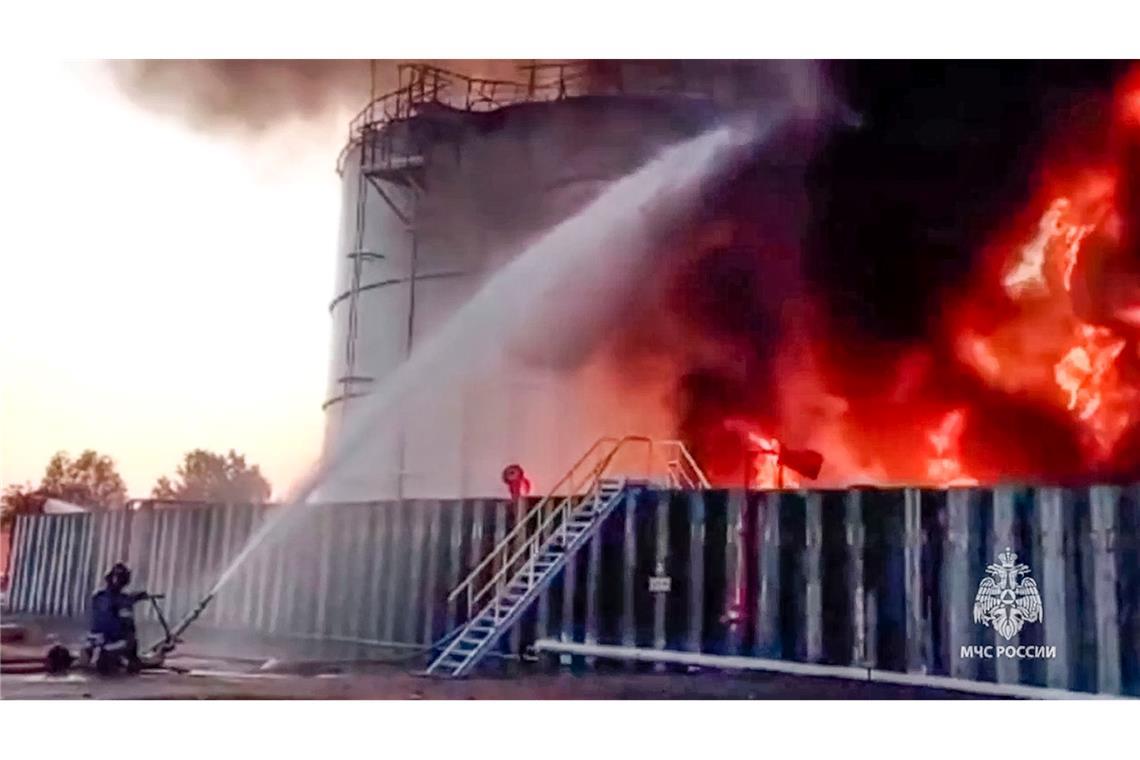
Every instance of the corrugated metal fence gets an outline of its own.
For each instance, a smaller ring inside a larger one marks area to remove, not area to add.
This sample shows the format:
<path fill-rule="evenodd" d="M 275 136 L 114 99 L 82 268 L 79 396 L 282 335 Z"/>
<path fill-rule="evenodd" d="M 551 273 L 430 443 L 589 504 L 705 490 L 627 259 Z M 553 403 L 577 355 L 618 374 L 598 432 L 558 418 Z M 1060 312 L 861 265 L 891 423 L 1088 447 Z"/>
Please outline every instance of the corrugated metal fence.
<path fill-rule="evenodd" d="M 538 638 L 849 665 L 1114 694 L 1140 694 L 1140 490 L 1100 487 L 1089 489 L 1027 489 L 877 490 L 767 493 L 734 491 L 632 493 L 505 641 L 503 651 L 515 651 Z M 395 502 L 319 505 L 275 534 L 225 587 L 198 625 L 306 639 L 430 644 L 459 622 L 464 611 L 446 603 L 446 592 L 505 535 L 524 506 L 496 500 Z M 135 587 L 166 593 L 171 618 L 187 613 L 274 509 L 244 505 L 182 506 L 164 504 L 132 511 L 18 518 L 14 535 L 10 612 L 80 616 L 109 564 L 125 559 L 135 572 Z M 1044 602 L 1043 622 L 1027 624 L 1010 643 L 973 620 L 974 595 L 989 563 L 1007 546 L 1029 565 Z M 1037 657 L 987 657 L 985 646 L 1027 646 Z M 650 592 L 650 576 L 669 576 L 669 592 Z"/>

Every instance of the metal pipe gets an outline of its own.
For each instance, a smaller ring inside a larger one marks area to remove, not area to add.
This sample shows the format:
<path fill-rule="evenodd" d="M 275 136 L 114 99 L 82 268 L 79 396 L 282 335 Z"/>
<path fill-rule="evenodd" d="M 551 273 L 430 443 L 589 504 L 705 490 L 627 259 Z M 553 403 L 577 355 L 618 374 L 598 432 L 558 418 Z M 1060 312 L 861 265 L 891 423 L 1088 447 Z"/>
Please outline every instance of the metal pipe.
<path fill-rule="evenodd" d="M 932 675 L 894 672 L 864 667 L 824 665 L 738 656 L 726 656 L 664 649 L 658 650 L 635 647 L 567 642 L 546 638 L 537 640 L 534 644 L 535 651 L 552 653 L 704 667 L 726 670 L 743 670 L 775 672 L 814 677 L 828 677 L 859 681 L 926 687 L 989 695 L 1044 699 L 1111 699 L 1115 696 L 1020 684 L 1003 684 Z"/>

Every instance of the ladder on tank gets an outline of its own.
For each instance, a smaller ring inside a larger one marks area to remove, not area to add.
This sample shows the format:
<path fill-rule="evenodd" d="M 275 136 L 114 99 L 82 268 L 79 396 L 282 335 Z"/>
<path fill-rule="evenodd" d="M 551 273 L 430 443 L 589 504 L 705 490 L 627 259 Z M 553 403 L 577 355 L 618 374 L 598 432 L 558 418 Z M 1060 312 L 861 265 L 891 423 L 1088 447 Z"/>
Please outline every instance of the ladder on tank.
<path fill-rule="evenodd" d="M 681 441 L 662 441 L 639 436 L 600 439 L 590 448 L 542 500 L 523 517 L 503 540 L 488 554 L 448 596 L 449 603 L 464 597 L 469 620 L 454 632 L 446 646 L 428 666 L 426 674 L 443 677 L 460 677 L 469 674 L 523 615 L 575 554 L 591 539 L 632 488 L 651 485 L 673 488 L 709 488 L 709 482 Z M 612 474 L 618 467 L 626 471 L 630 463 L 625 457 L 641 444 L 647 445 L 646 478 L 638 480 Z"/>
<path fill-rule="evenodd" d="M 377 377 L 359 372 L 357 358 L 360 323 L 360 293 L 378 287 L 406 285 L 408 292 L 407 318 L 404 325 L 405 358 L 412 353 L 415 331 L 419 244 L 418 213 L 425 186 L 425 152 L 417 131 L 409 126 L 417 99 L 425 101 L 436 99 L 440 85 L 437 76 L 429 82 L 428 71 L 413 67 L 399 67 L 400 88 L 384 96 L 377 97 L 376 61 L 370 61 L 371 95 L 369 103 L 350 127 L 350 138 L 345 156 L 357 145 L 359 164 L 354 167 L 357 175 L 353 250 L 347 255 L 352 263 L 350 280 L 347 292 L 348 310 L 344 344 L 344 373 L 336 381 L 342 385 L 340 395 L 325 402 L 325 408 L 337 401 L 342 402 L 341 415 L 345 417 L 351 399 L 368 395 Z M 407 278 L 383 277 L 384 272 L 375 272 L 370 265 L 386 261 L 388 254 L 368 249 L 366 224 L 370 215 L 369 198 L 374 195 L 381 200 L 408 236 Z M 404 493 L 405 463 L 405 432 L 402 426 L 398 431 L 396 494 L 398 498 Z"/>

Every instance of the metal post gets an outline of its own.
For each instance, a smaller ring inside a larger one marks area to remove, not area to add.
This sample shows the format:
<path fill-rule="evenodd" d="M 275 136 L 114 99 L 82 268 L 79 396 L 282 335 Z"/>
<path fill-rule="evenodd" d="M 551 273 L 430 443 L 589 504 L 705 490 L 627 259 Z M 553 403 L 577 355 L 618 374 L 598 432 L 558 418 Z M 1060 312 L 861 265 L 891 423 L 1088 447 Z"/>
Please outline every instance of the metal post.
<path fill-rule="evenodd" d="M 921 490 L 909 488 L 904 491 L 904 540 L 905 616 L 905 667 L 908 672 L 926 672 L 924 657 L 929 655 L 924 645 L 927 637 L 922 591 L 921 560 L 922 539 L 921 530 Z"/>
<path fill-rule="evenodd" d="M 24 515 L 16 515 L 10 546 L 12 551 L 9 557 L 10 577 L 10 583 L 7 609 L 16 612 L 23 612 L 23 591 L 26 586 L 25 582 L 27 575 L 25 568 L 28 551 L 25 545 L 28 539 L 29 531 L 35 524 L 30 516 Z"/>
<path fill-rule="evenodd" d="M 586 611 L 585 640 L 587 644 L 596 644 L 598 640 L 598 614 L 601 567 L 601 538 L 600 533 L 596 533 L 589 539 L 586 581 Z M 593 667 L 594 657 L 587 657 L 587 664 Z"/>
<path fill-rule="evenodd" d="M 426 505 L 422 500 L 411 501 L 412 515 L 412 527 L 410 539 L 410 558 L 407 585 L 408 592 L 402 641 L 417 642 L 417 615 L 423 613 L 423 606 L 430 607 L 430 601 L 425 602 L 422 593 L 422 563 L 425 558 L 430 562 L 434 557 L 430 547 L 426 545 Z"/>
<path fill-rule="evenodd" d="M 574 605 L 576 593 L 577 569 L 576 557 L 569 556 L 564 538 L 563 550 L 564 554 L 562 614 L 561 626 L 562 626 L 561 640 L 565 642 L 573 641 L 574 625 Z M 568 515 L 564 514 L 563 529 L 568 521 Z"/>
<path fill-rule="evenodd" d="M 856 490 L 848 490 L 845 500 L 845 531 L 847 546 L 847 576 L 846 583 L 848 602 L 851 611 L 852 641 L 850 660 L 851 665 L 862 665 L 866 660 L 866 621 L 864 605 L 864 564 L 865 530 L 862 516 L 861 493 Z"/>
<path fill-rule="evenodd" d="M 1120 694 L 1122 685 L 1117 596 L 1117 576 L 1115 560 L 1116 542 L 1116 515 L 1120 489 L 1114 486 L 1098 486 L 1092 488 L 1090 494 L 1091 543 L 1093 551 L 1093 585 L 1097 674 L 1097 692 L 1109 694 Z"/>
<path fill-rule="evenodd" d="M 959 656 L 961 646 L 975 644 L 976 630 L 972 618 L 973 591 L 971 587 L 969 550 L 970 546 L 969 532 L 972 491 L 965 489 L 951 489 L 947 495 L 947 525 L 944 550 L 943 597 L 947 630 L 943 638 L 949 645 L 948 660 L 951 677 L 972 679 L 976 677 L 977 661 Z"/>
<path fill-rule="evenodd" d="M 387 539 L 384 544 L 384 551 L 387 556 L 384 564 L 387 580 L 385 591 L 383 640 L 393 641 L 396 637 L 395 620 L 400 613 L 397 599 L 397 585 L 399 578 L 400 553 L 399 548 L 406 540 L 406 536 L 402 534 L 402 526 L 400 502 L 391 502 L 385 505 Z"/>
<path fill-rule="evenodd" d="M 805 513 L 805 546 L 804 571 L 806 590 L 805 610 L 806 646 L 806 657 L 808 662 L 819 662 L 822 658 L 823 615 L 822 592 L 822 494 L 816 490 L 807 494 L 804 505 Z M 782 478 L 784 468 L 780 466 L 779 471 Z"/>
<path fill-rule="evenodd" d="M 782 655 L 779 620 L 780 588 L 780 535 L 779 516 L 781 492 L 769 491 L 760 495 L 757 505 L 756 529 L 758 596 L 755 617 L 755 649 L 758 656 L 777 657 Z"/>
<path fill-rule="evenodd" d="M 623 646 L 634 646 L 636 642 L 635 595 L 635 579 L 637 556 L 636 514 L 637 506 L 636 499 L 632 491 L 625 492 L 625 508 L 623 546 L 622 608 L 621 617 L 621 641 Z"/>
<path fill-rule="evenodd" d="M 693 652 L 700 652 L 702 647 L 704 610 L 704 556 L 706 525 L 706 514 L 703 491 L 695 491 L 689 494 L 690 532 L 688 582 L 689 595 L 688 608 L 689 626 L 686 649 Z"/>
<path fill-rule="evenodd" d="M 1018 545 L 1014 537 L 1014 513 L 1013 492 L 1007 487 L 998 487 L 993 490 L 993 501 L 992 544 L 994 556 L 989 561 L 996 561 L 996 555 L 1008 547 L 1019 556 L 1019 561 L 1027 561 L 1026 548 Z M 1016 683 L 1020 681 L 1020 669 L 1018 659 L 1006 657 L 996 659 L 996 678 L 999 683 Z M 1006 642 L 999 638 L 995 631 L 993 635 L 995 645 L 1004 644 L 1016 647 L 1021 641 L 1020 635 L 1016 634 Z"/>
<path fill-rule="evenodd" d="M 744 604 L 746 572 L 744 566 L 744 514 L 747 492 L 734 489 L 729 492 L 726 508 L 725 535 L 725 607 L 727 622 L 726 648 L 729 654 L 735 655 L 740 653 L 743 639 L 743 626 L 746 616 L 743 610 Z"/>
<path fill-rule="evenodd" d="M 1056 657 L 1046 661 L 1046 685 L 1053 688 L 1067 688 L 1069 684 L 1065 557 L 1064 552 L 1064 510 L 1061 490 L 1057 488 L 1044 488 L 1036 492 L 1040 516 L 1038 522 L 1043 570 L 1041 578 L 1041 592 L 1044 617 L 1044 645 L 1056 647 Z"/>
<path fill-rule="evenodd" d="M 670 505 L 669 492 L 659 493 L 656 508 L 656 537 L 655 560 L 656 575 L 665 575 L 669 573 L 669 527 L 668 514 Z M 666 635 L 666 599 L 664 594 L 656 594 L 654 598 L 654 637 L 653 648 L 660 650 L 665 649 L 667 644 Z M 664 665 L 659 663 L 654 666 L 656 670 L 664 670 Z"/>

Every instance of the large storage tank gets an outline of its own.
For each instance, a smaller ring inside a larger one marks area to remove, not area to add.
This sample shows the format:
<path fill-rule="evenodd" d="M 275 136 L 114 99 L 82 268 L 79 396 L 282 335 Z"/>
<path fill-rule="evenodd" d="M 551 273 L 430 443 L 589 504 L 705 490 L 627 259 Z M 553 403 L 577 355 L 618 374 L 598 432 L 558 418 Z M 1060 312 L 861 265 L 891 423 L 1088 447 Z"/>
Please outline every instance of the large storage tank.
<path fill-rule="evenodd" d="M 400 67 L 400 89 L 372 102 L 353 123 L 340 167 L 343 201 L 336 293 L 331 306 L 334 328 L 326 417 L 326 446 L 363 407 L 362 399 L 461 306 L 484 280 L 548 228 L 577 211 L 610 182 L 631 172 L 662 148 L 699 132 L 726 110 L 770 94 L 764 87 L 787 87 L 750 64 L 686 62 L 621 63 L 533 66 L 522 70 L 516 83 L 479 81 L 418 64 Z M 533 367 L 487 381 L 459 383 L 449 392 L 401 404 L 399 418 L 384 419 L 370 434 L 369 454 L 338 473 L 328 499 L 441 498 L 503 495 L 500 472 L 507 463 L 521 462 L 539 492 L 548 488 L 599 435 L 634 433 L 668 435 L 670 421 L 658 398 L 616 398 L 592 384 L 590 368 Z"/>

